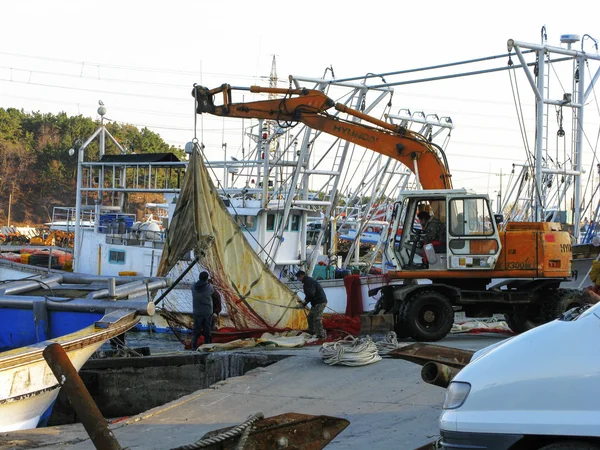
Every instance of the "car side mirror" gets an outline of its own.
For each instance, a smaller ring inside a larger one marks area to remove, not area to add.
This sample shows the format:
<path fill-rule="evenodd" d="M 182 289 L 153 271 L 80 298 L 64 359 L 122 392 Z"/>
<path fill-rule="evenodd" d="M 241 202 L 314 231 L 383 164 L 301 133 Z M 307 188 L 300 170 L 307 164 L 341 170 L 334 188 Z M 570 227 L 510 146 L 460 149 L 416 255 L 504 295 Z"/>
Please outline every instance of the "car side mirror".
<path fill-rule="evenodd" d="M 504 219 L 503 214 L 495 214 L 494 217 L 495 223 L 498 225 L 504 222 Z"/>

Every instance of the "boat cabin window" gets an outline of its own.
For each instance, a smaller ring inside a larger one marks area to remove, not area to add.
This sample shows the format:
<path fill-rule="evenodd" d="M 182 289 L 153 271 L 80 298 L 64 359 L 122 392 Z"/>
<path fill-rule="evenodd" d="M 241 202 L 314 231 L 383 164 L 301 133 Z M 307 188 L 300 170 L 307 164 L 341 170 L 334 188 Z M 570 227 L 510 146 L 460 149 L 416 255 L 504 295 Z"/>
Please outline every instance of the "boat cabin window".
<path fill-rule="evenodd" d="M 296 214 L 291 216 L 291 231 L 299 231 L 300 227 L 300 215 L 296 215 Z"/>
<path fill-rule="evenodd" d="M 251 215 L 247 215 L 249 216 L 246 216 L 246 229 L 249 231 L 254 231 L 256 228 L 256 216 Z"/>
<path fill-rule="evenodd" d="M 274 231 L 275 229 L 275 214 L 267 214 L 267 218 L 266 229 L 268 231 Z"/>
<path fill-rule="evenodd" d="M 453 236 L 468 236 L 477 235 L 481 236 L 492 235 L 494 232 L 493 224 L 487 201 L 483 198 L 464 198 L 462 199 L 454 199 L 450 201 L 450 234 Z"/>
<path fill-rule="evenodd" d="M 248 231 L 254 231 L 256 227 L 256 217 L 251 215 L 236 215 L 235 218 L 236 223 L 243 229 L 247 230 Z"/>
<path fill-rule="evenodd" d="M 114 250 L 109 250 L 109 263 L 118 264 L 124 264 L 125 262 L 125 253 L 124 251 Z"/>

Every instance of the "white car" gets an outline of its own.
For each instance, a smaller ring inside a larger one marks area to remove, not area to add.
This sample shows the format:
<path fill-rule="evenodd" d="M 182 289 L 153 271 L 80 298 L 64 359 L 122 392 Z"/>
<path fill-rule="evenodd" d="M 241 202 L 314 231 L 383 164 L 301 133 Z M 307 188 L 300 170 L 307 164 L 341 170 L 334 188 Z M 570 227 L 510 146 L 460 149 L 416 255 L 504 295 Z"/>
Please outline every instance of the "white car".
<path fill-rule="evenodd" d="M 585 450 L 600 449 L 600 304 L 569 311 L 561 318 L 520 335 L 481 350 L 474 355 L 470 363 L 456 376 L 448 387 L 440 421 L 441 446 L 447 449 L 532 450 Z"/>

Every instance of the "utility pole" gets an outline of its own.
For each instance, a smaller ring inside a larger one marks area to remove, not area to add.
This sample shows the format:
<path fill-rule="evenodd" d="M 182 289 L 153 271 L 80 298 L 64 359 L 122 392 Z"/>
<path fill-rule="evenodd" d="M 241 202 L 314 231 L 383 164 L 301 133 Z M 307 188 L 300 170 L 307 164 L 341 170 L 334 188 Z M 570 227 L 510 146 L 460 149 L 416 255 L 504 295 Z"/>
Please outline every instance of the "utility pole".
<path fill-rule="evenodd" d="M 11 188 L 11 190 L 9 194 L 8 211 L 7 224 L 7 226 L 10 226 L 11 218 L 11 213 L 12 197 L 14 189 L 14 183 Z"/>

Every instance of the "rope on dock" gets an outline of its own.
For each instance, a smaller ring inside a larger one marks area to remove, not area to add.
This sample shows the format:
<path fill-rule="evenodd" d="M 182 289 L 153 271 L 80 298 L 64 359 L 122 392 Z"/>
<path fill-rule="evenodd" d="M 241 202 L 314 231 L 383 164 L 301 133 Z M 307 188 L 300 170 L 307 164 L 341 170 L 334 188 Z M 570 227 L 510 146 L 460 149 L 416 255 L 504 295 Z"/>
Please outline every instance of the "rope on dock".
<path fill-rule="evenodd" d="M 236 446 L 236 450 L 243 450 L 252 425 L 258 420 L 264 419 L 264 415 L 261 411 L 248 417 L 248 419 L 243 423 L 215 436 L 208 438 L 199 440 L 192 444 L 187 444 L 170 450 L 195 450 L 205 448 L 239 436 L 240 438 Z"/>
<path fill-rule="evenodd" d="M 344 339 L 339 341 L 328 343 L 324 343 L 319 351 L 325 363 L 331 365 L 361 366 L 374 363 L 382 359 L 375 344 L 369 336 L 359 339 L 352 336 L 348 336 Z"/>
<path fill-rule="evenodd" d="M 398 341 L 396 333 L 394 331 L 390 331 L 386 336 L 386 340 L 376 342 L 375 344 L 378 350 L 379 355 L 383 356 L 393 350 L 409 345 L 408 343 Z"/>

